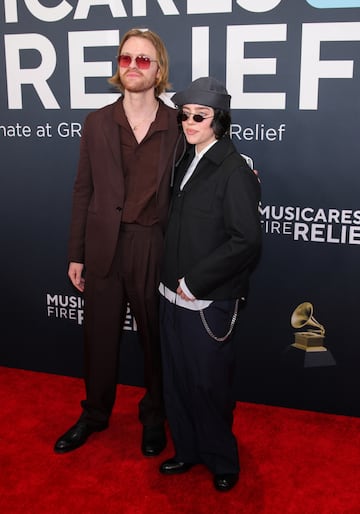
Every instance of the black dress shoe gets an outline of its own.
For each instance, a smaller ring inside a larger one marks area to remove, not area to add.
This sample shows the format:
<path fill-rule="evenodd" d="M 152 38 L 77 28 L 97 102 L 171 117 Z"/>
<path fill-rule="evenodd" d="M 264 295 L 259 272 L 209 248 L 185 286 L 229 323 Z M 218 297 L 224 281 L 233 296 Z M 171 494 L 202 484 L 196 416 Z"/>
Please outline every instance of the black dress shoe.
<path fill-rule="evenodd" d="M 141 448 L 143 455 L 148 456 L 154 456 L 158 455 L 163 451 L 166 446 L 166 437 L 165 428 L 163 424 L 155 426 L 143 426 L 142 441 Z"/>
<path fill-rule="evenodd" d="M 214 477 L 214 485 L 217 490 L 222 492 L 226 492 L 232 489 L 238 481 L 239 477 L 239 473 L 233 473 L 231 474 L 216 474 Z"/>
<path fill-rule="evenodd" d="M 172 458 L 165 461 L 161 464 L 159 469 L 160 473 L 169 475 L 185 473 L 186 472 L 193 467 L 194 464 L 190 463 L 180 462 L 177 461 L 173 458 Z"/>
<path fill-rule="evenodd" d="M 54 451 L 57 453 L 64 453 L 72 451 L 83 445 L 87 439 L 92 433 L 101 431 L 106 429 L 107 425 L 97 427 L 91 426 L 85 422 L 79 421 L 74 425 L 64 434 L 57 440 L 54 447 Z"/>

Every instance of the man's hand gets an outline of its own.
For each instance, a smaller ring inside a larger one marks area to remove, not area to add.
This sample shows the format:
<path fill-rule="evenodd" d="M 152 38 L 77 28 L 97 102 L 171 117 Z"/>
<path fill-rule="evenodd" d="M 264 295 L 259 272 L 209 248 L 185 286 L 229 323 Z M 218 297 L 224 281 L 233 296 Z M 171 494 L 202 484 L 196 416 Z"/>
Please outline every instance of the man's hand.
<path fill-rule="evenodd" d="M 84 265 L 82 263 L 70 262 L 68 271 L 68 275 L 73 285 L 81 292 L 84 292 L 85 280 L 82 276 L 82 273 Z"/>

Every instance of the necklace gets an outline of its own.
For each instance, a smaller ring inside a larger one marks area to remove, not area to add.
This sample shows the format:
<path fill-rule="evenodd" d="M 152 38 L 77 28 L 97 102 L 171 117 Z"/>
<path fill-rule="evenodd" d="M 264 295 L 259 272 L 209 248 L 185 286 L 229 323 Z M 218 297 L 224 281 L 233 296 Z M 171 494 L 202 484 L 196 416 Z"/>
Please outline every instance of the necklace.
<path fill-rule="evenodd" d="M 158 108 L 159 104 L 157 103 L 155 110 L 148 116 L 134 123 L 132 122 L 130 117 L 125 113 L 125 115 L 132 130 L 133 131 L 135 132 L 142 124 L 146 122 L 151 123 L 154 121 Z"/>
<path fill-rule="evenodd" d="M 146 121 L 146 118 L 140 121 L 135 125 L 131 125 L 129 121 L 129 125 L 130 124 L 132 130 L 135 131 Z"/>

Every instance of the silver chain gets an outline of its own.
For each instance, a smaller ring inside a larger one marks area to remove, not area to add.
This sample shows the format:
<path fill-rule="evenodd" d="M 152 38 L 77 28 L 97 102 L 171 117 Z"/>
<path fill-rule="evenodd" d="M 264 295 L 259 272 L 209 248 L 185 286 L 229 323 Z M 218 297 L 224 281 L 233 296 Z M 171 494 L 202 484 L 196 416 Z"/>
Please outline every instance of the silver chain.
<path fill-rule="evenodd" d="M 236 299 L 235 305 L 234 312 L 232 316 L 229 329 L 227 333 L 222 337 L 218 337 L 214 335 L 209 326 L 206 320 L 204 313 L 202 309 L 200 311 L 200 316 L 204 327 L 209 336 L 215 340 L 219 342 L 223 342 L 224 341 L 229 337 L 233 330 L 237 317 L 238 313 L 239 299 Z"/>

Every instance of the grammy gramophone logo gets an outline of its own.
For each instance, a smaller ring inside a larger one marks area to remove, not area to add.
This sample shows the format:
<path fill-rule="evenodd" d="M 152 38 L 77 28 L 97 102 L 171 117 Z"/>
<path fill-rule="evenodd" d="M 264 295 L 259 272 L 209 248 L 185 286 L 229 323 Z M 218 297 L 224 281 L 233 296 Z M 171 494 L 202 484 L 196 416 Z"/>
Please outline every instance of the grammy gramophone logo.
<path fill-rule="evenodd" d="M 307 354 L 305 365 L 326 366 L 335 364 L 335 360 L 328 349 L 324 344 L 325 334 L 325 329 L 323 325 L 317 321 L 313 314 L 314 310 L 312 303 L 308 302 L 303 302 L 296 307 L 291 316 L 291 326 L 297 330 L 294 333 L 294 342 L 290 345 L 293 347 L 303 351 Z"/>
<path fill-rule="evenodd" d="M 295 342 L 291 345 L 305 351 L 327 351 L 327 349 L 324 345 L 325 333 L 325 328 L 317 321 L 313 315 L 313 305 L 309 302 L 300 303 L 293 312 L 291 318 L 291 324 L 293 328 L 298 329 L 294 334 L 295 336 Z"/>

